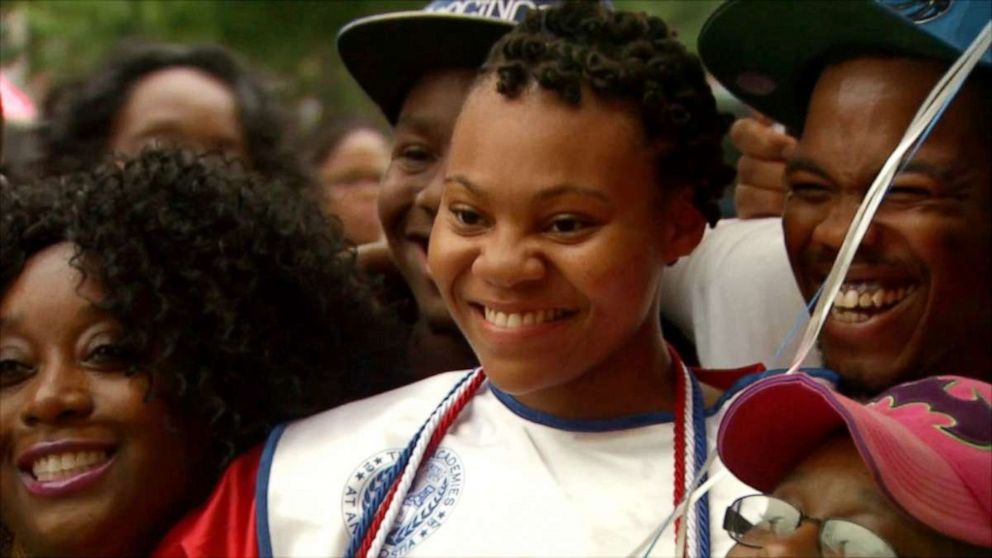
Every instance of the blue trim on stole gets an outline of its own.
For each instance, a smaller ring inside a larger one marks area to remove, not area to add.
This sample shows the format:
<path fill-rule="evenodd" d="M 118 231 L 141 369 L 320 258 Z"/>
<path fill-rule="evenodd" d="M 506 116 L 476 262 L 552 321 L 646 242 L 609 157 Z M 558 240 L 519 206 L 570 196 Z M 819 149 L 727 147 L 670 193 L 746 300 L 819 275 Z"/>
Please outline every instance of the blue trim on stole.
<path fill-rule="evenodd" d="M 273 558 L 273 553 L 268 518 L 268 489 L 270 474 L 276 447 L 286 427 L 286 424 L 280 424 L 273 429 L 268 436 L 261 456 L 256 479 L 256 533 L 260 558 Z"/>
<path fill-rule="evenodd" d="M 489 388 L 497 399 L 506 407 L 515 414 L 528 421 L 560 430 L 575 432 L 609 432 L 641 427 L 656 424 L 660 424 L 674 421 L 674 415 L 669 412 L 649 412 L 608 419 L 566 419 L 528 407 L 509 394 L 500 390 L 490 382 Z"/>
<path fill-rule="evenodd" d="M 509 394 L 502 391 L 490 382 L 489 387 L 495 397 L 506 407 L 515 414 L 528 421 L 561 430 L 575 432 L 608 432 L 666 423 L 674 421 L 674 414 L 664 411 L 644 413 L 607 419 L 583 420 L 562 418 L 528 407 Z M 712 406 L 704 409 L 704 416 L 708 418 L 715 414 L 734 396 L 740 391 L 759 380 L 784 373 L 784 368 L 750 374 L 741 378 L 722 394 Z M 838 383 L 839 378 L 835 372 L 821 368 L 801 368 L 801 372 L 817 378 L 825 379 L 834 385 Z M 693 381 L 697 381 L 694 374 Z"/>

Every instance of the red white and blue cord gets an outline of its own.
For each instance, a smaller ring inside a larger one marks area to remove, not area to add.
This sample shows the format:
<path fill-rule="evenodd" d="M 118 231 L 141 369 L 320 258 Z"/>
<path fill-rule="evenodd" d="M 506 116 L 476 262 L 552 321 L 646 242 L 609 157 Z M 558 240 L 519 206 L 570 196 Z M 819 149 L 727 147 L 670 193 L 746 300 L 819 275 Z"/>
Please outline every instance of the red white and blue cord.
<path fill-rule="evenodd" d="M 672 351 L 674 368 L 679 371 L 676 375 L 675 430 L 675 460 L 673 506 L 678 506 L 693 489 L 693 484 L 704 478 L 703 468 L 707 458 L 707 446 L 705 412 L 701 389 L 696 379 L 682 361 Z M 676 534 L 682 529 L 681 521 L 685 521 L 685 536 L 684 545 L 678 554 L 687 557 L 695 556 L 706 557 L 710 556 L 709 510 L 708 499 L 705 493 L 686 514 L 676 522 Z M 675 544 L 679 544 L 678 535 Z"/>
<path fill-rule="evenodd" d="M 429 459 L 452 424 L 486 378 L 481 367 L 463 376 L 435 409 L 406 446 L 387 473 L 381 488 L 373 495 L 369 506 L 364 510 L 362 519 L 357 526 L 346 553 L 347 558 L 374 558 L 378 556 L 395 519 L 423 461 Z"/>
<path fill-rule="evenodd" d="M 394 522 L 424 460 L 429 459 L 452 424 L 486 379 L 481 367 L 469 373 L 459 380 L 409 442 L 387 473 L 381 488 L 374 494 L 356 529 L 346 554 L 347 558 L 377 558 L 384 545 Z M 676 373 L 674 484 L 673 498 L 676 506 L 693 487 L 693 481 L 700 477 L 707 453 L 705 414 L 701 390 L 696 379 L 673 351 L 673 363 Z M 684 556 L 709 556 L 709 519 L 708 500 L 704 494 L 685 517 L 686 531 Z"/>

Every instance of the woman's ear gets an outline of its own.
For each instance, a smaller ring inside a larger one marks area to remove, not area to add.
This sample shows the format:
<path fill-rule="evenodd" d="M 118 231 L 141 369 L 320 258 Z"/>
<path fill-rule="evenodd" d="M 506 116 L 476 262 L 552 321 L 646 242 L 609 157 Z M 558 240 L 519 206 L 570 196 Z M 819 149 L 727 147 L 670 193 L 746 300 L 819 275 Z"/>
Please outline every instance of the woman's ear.
<path fill-rule="evenodd" d="M 701 242 L 706 226 L 706 220 L 693 202 L 693 191 L 691 187 L 683 187 L 668 195 L 663 212 L 662 232 L 664 241 L 662 254 L 667 265 L 673 264 L 681 257 L 688 255 Z"/>

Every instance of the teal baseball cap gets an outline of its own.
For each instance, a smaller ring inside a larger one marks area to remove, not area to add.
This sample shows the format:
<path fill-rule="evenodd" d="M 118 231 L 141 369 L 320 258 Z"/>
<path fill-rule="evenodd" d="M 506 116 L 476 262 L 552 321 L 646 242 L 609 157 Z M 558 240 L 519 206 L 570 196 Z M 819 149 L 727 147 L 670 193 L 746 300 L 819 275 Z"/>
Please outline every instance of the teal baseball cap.
<path fill-rule="evenodd" d="M 804 121 L 806 105 L 816 79 L 826 64 L 833 59 L 861 54 L 881 54 L 953 61 L 967 48 L 992 18 L 992 0 L 727 0 L 708 18 L 699 35 L 698 52 L 707 69 L 722 85 L 747 104 L 794 129 L 799 129 Z M 992 53 L 986 51 L 981 66 L 992 66 Z"/>

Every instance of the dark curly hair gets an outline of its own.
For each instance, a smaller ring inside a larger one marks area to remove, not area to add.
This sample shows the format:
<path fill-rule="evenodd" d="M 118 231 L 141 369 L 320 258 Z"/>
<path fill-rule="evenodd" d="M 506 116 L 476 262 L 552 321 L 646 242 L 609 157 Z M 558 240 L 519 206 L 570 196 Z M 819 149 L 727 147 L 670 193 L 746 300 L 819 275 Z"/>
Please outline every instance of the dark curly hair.
<path fill-rule="evenodd" d="M 302 187 L 308 183 L 308 178 L 287 137 L 290 119 L 265 82 L 249 71 L 228 51 L 216 45 L 185 45 L 154 43 L 139 43 L 128 41 L 118 46 L 101 66 L 82 80 L 64 83 L 54 88 L 44 104 L 44 124 L 39 133 L 43 153 L 42 172 L 51 175 L 89 169 L 108 158 L 109 143 L 115 122 L 133 87 L 140 79 L 152 73 L 169 68 L 188 67 L 202 71 L 216 78 L 228 87 L 236 100 L 239 119 L 244 132 L 247 155 L 254 170 L 268 178 L 277 178 L 293 186 Z"/>
<path fill-rule="evenodd" d="M 579 105 L 584 87 L 603 98 L 627 100 L 636 105 L 648 139 L 664 139 L 665 150 L 658 155 L 658 171 L 667 183 L 692 186 L 694 193 L 694 203 L 712 226 L 720 217 L 718 202 L 724 188 L 733 178 L 734 170 L 723 162 L 722 140 L 732 121 L 731 115 L 718 112 L 700 60 L 685 49 L 664 21 L 654 16 L 611 10 L 592 0 L 569 0 L 548 9 L 530 11 L 524 21 L 494 45 L 481 71 L 482 80 L 496 75 L 498 92 L 511 98 L 519 95 L 529 83 L 535 82 L 545 89 L 556 92 L 569 104 Z"/>
<path fill-rule="evenodd" d="M 134 358 L 131 372 L 148 372 L 156 385 L 171 387 L 165 395 L 177 414 L 202 420 L 209 426 L 210 445 L 207 457 L 216 475 L 233 456 L 260 442 L 274 425 L 398 386 L 403 340 L 393 317 L 375 305 L 336 223 L 327 220 L 294 191 L 223 163 L 174 150 L 145 152 L 121 166 L 113 165 L 28 186 L 0 186 L 0 294 L 5 293 L 31 256 L 48 246 L 68 240 L 77 246 L 72 265 L 98 280 L 107 296 L 97 304 L 120 321 L 126 333 L 121 343 Z"/>

